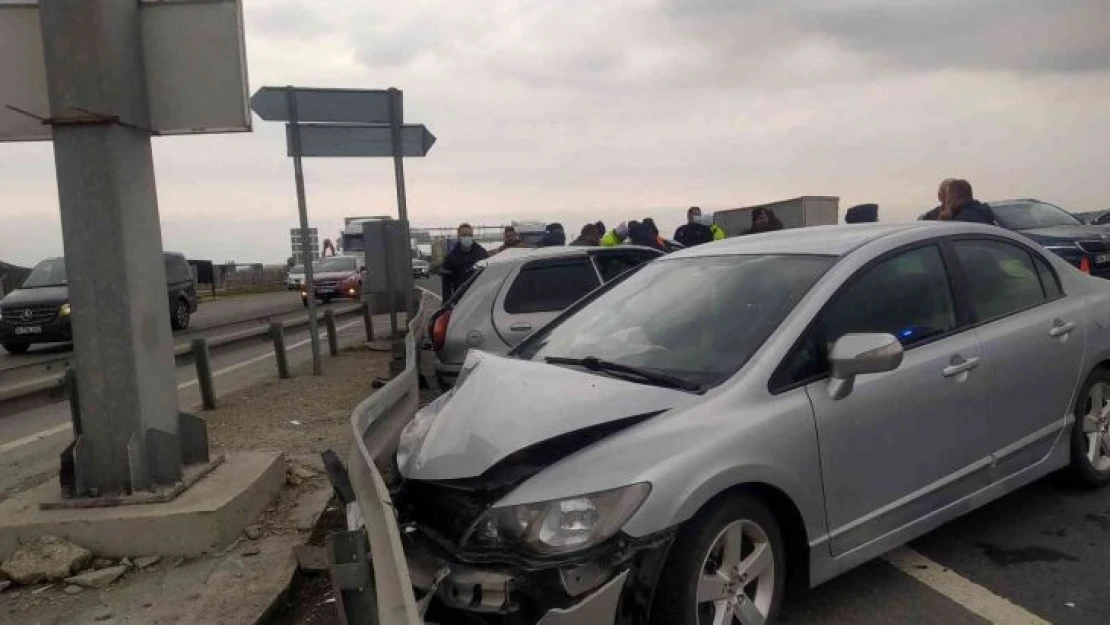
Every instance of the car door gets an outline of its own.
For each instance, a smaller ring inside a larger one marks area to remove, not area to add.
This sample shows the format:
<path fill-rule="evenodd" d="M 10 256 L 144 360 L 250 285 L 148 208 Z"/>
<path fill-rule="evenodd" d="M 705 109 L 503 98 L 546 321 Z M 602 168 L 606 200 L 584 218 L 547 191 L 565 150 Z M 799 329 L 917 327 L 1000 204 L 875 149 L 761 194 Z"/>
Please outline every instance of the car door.
<path fill-rule="evenodd" d="M 535 330 L 547 324 L 566 308 L 600 285 L 599 275 L 586 255 L 580 254 L 575 256 L 531 261 L 524 264 L 505 282 L 494 305 L 493 315 L 494 327 L 504 342 L 513 348 Z"/>
<path fill-rule="evenodd" d="M 593 253 L 592 258 L 603 283 L 607 283 L 622 274 L 662 255 L 662 253 L 651 250 L 641 249 L 618 249 L 602 250 Z"/>
<path fill-rule="evenodd" d="M 1082 321 L 1082 300 L 1065 295 L 1051 266 L 1038 252 L 1014 242 L 992 237 L 953 240 L 952 246 L 962 272 L 968 303 L 975 316 L 976 330 L 989 373 L 989 417 L 994 426 L 988 431 L 992 439 L 995 479 L 1001 479 L 1044 458 L 1049 452 L 1066 420 L 1081 377 L 1080 369 L 1084 355 L 1085 327 Z"/>
<path fill-rule="evenodd" d="M 826 305 L 775 377 L 805 384 L 816 418 L 832 554 L 841 555 L 880 537 L 976 489 L 982 480 L 975 472 L 963 475 L 991 450 L 984 442 L 987 387 L 981 350 L 975 333 L 961 322 L 946 266 L 938 244 L 929 244 L 888 254 L 860 270 Z M 846 333 L 886 332 L 899 338 L 905 351 L 901 366 L 890 372 L 859 376 L 850 395 L 834 400 L 829 391 L 827 353 L 830 345 Z"/>

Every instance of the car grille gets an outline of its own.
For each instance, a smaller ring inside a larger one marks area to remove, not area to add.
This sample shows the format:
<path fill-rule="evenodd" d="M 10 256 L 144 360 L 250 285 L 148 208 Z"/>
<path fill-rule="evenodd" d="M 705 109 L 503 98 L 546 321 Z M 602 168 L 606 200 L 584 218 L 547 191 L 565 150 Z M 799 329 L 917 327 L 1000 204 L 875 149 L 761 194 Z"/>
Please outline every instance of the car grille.
<path fill-rule="evenodd" d="M 34 305 L 8 308 L 3 308 L 3 319 L 5 323 L 10 323 L 16 325 L 39 325 L 53 320 L 57 314 L 59 309 L 58 305 Z"/>
<path fill-rule="evenodd" d="M 1110 241 L 1094 240 L 1089 240 L 1085 241 L 1079 241 L 1075 243 L 1080 249 L 1086 253 L 1093 254 L 1098 254 L 1110 252 Z"/>
<path fill-rule="evenodd" d="M 405 510 L 403 521 L 413 521 L 431 528 L 455 545 L 459 545 L 466 532 L 488 507 L 489 503 L 483 502 L 481 494 L 470 491 L 455 489 L 416 480 L 410 480 L 405 482 L 401 496 Z"/>
<path fill-rule="evenodd" d="M 338 279 L 323 279 L 314 281 L 314 288 L 334 288 L 338 285 L 339 281 Z"/>

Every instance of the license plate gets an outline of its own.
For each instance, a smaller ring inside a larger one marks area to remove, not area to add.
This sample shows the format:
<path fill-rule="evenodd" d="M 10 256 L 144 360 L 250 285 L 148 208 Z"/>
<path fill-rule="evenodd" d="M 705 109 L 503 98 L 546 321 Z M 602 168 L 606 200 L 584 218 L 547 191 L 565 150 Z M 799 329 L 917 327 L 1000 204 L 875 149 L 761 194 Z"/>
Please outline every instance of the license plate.
<path fill-rule="evenodd" d="M 1095 264 L 1102 264 L 1110 262 L 1110 254 L 1095 255 Z"/>
<path fill-rule="evenodd" d="M 39 326 L 24 326 L 22 327 L 15 327 L 15 334 L 18 335 L 41 334 L 43 329 Z"/>

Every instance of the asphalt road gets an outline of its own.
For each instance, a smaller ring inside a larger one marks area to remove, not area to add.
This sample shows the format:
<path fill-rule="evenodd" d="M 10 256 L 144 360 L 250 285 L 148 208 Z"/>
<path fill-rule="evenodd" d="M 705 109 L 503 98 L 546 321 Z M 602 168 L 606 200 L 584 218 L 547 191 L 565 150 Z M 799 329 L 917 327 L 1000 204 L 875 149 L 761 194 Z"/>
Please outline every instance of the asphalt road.
<path fill-rule="evenodd" d="M 298 292 L 283 291 L 223 298 L 202 302 L 193 316 L 188 330 L 175 333 L 175 343 L 185 342 L 191 338 L 206 334 L 208 330 L 248 320 L 269 316 L 281 316 L 304 311 Z M 25 355 L 12 355 L 0 348 L 0 370 L 7 368 L 49 359 L 68 354 L 72 349 L 70 344 L 44 344 L 35 346 Z M 330 305 L 339 305 L 345 303 L 341 301 Z"/>

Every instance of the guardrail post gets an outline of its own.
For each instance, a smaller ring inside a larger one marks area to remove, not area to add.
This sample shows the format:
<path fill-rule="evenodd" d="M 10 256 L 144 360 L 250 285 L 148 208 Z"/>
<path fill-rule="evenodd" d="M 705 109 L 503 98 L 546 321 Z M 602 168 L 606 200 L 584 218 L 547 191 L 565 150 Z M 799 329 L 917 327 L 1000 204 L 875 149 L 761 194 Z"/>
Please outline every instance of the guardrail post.
<path fill-rule="evenodd" d="M 273 342 L 279 378 L 284 379 L 290 378 L 285 342 L 284 327 L 281 322 L 272 322 L 270 325 L 270 332 Z"/>
<path fill-rule="evenodd" d="M 372 342 L 375 340 L 375 336 L 372 321 L 372 312 L 369 303 L 363 302 L 361 306 L 361 311 L 365 328 L 367 342 Z"/>
<path fill-rule="evenodd" d="M 334 311 L 329 309 L 324 312 L 324 317 L 328 338 L 329 351 L 331 356 L 337 356 L 339 352 L 338 338 Z"/>
<path fill-rule="evenodd" d="M 208 411 L 216 408 L 215 394 L 210 359 L 210 353 L 207 338 L 196 338 L 191 341 L 191 346 L 196 368 L 198 384 L 201 395 L 203 408 Z"/>

